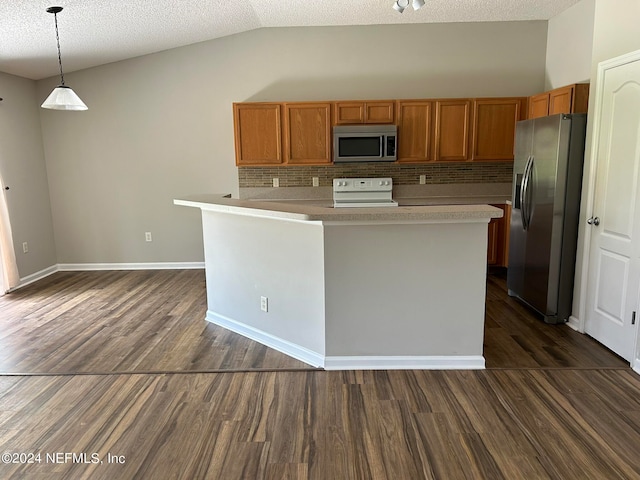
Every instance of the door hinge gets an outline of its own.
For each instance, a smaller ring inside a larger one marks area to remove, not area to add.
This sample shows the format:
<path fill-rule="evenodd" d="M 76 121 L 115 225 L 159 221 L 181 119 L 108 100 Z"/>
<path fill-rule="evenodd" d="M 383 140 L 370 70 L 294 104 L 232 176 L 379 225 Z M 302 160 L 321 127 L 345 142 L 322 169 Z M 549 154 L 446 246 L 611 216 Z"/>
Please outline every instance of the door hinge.
<path fill-rule="evenodd" d="M 633 311 L 632 314 L 632 319 L 631 324 L 634 325 L 635 325 L 636 319 L 636 311 Z"/>

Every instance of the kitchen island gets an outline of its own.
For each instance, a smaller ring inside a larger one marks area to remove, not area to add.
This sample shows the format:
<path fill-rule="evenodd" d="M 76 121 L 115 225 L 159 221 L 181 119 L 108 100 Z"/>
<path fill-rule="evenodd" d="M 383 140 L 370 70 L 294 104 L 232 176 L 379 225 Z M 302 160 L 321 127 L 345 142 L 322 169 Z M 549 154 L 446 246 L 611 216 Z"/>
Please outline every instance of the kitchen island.
<path fill-rule="evenodd" d="M 486 205 L 451 205 L 338 209 L 310 204 L 239 200 L 217 195 L 197 195 L 174 200 L 175 205 L 200 208 L 202 215 L 207 292 L 207 320 L 317 367 L 328 369 L 484 369 L 483 345 L 486 270 L 487 226 L 490 219 L 501 217 L 502 210 Z"/>

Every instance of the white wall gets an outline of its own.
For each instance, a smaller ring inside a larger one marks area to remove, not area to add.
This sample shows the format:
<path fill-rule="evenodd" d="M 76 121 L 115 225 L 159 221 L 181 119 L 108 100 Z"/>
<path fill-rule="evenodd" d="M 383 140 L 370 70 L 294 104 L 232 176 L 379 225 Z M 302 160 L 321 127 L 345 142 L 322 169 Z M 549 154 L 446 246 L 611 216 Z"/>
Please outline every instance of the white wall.
<path fill-rule="evenodd" d="M 325 353 L 325 308 L 323 226 L 318 222 L 298 222 L 260 218 L 233 214 L 203 211 L 202 219 L 206 240 L 205 244 L 207 295 L 207 318 L 215 322 L 233 322 L 257 330 L 323 357 Z M 268 297 L 268 312 L 261 311 L 260 296 Z M 200 214 L 200 209 L 177 207 L 183 210 L 193 210 Z"/>
<path fill-rule="evenodd" d="M 595 0 L 583 0 L 549 20 L 547 41 L 545 90 L 549 90 L 574 83 L 589 82 L 591 75 L 593 38 L 595 7 Z"/>
<path fill-rule="evenodd" d="M 232 101 L 507 96 L 526 96 L 543 90 L 547 22 L 515 22 L 511 23 L 487 23 L 262 29 L 69 74 L 65 80 L 89 106 L 88 112 L 41 112 L 42 126 L 59 263 L 105 263 L 201 261 L 203 252 L 199 214 L 172 205 L 171 198 L 199 192 L 238 192 L 233 143 Z M 44 99 L 56 82 L 56 78 L 38 82 L 38 101 Z M 153 243 L 144 242 L 144 231 L 153 232 Z"/>
<path fill-rule="evenodd" d="M 597 71 L 597 67 L 600 62 L 626 53 L 640 49 L 640 38 L 637 21 L 640 17 L 640 0 L 596 0 L 593 42 L 593 55 L 591 67 L 591 78 L 595 81 L 591 83 L 590 92 L 589 111 L 594 112 Z M 588 120 L 582 202 L 578 244 L 573 309 L 574 322 L 577 328 L 582 329 L 586 313 L 584 302 L 586 295 L 588 272 L 586 268 L 586 256 L 590 237 L 585 220 L 591 215 L 591 207 L 593 203 L 596 158 L 593 153 L 593 121 Z"/>
<path fill-rule="evenodd" d="M 0 96 L 3 100 L 0 104 L 0 173 L 5 183 L 10 189 L 5 192 L 7 200 L 17 259 L 19 273 L 22 279 L 55 265 L 56 259 L 47 175 L 44 158 L 36 83 L 30 80 L 6 74 L 0 72 Z M 22 242 L 28 242 L 29 251 L 26 255 L 22 251 Z"/>

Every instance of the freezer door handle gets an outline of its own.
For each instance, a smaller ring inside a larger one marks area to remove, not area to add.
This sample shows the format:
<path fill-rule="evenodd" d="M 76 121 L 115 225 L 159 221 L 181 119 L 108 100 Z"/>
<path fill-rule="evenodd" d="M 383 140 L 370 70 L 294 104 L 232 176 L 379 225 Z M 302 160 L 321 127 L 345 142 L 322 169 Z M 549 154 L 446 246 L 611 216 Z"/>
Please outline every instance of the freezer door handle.
<path fill-rule="evenodd" d="M 529 193 L 529 185 L 530 179 L 531 169 L 533 162 L 533 156 L 529 156 L 526 163 L 523 176 L 522 186 L 520 192 L 520 202 L 521 206 L 522 218 L 523 229 L 526 230 L 528 229 L 530 218 L 530 206 L 528 201 Z"/>

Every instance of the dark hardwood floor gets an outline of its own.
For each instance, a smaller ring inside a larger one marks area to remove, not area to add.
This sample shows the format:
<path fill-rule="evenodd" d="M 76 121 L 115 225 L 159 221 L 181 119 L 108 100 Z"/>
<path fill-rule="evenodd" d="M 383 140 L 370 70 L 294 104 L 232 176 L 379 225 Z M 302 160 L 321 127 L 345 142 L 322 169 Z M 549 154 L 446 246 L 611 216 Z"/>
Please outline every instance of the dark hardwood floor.
<path fill-rule="evenodd" d="M 555 325 L 545 324 L 540 316 L 517 300 L 507 296 L 506 275 L 502 274 L 488 275 L 487 285 L 484 351 L 487 368 L 628 368 L 629 364 L 587 335 L 580 334 L 565 324 Z"/>
<path fill-rule="evenodd" d="M 196 371 L 209 372 L 216 371 L 288 369 L 310 369 L 308 365 L 205 321 L 206 307 L 205 279 L 203 270 L 59 272 L 43 280 L 0 298 L 0 373 L 111 373 Z"/>
<path fill-rule="evenodd" d="M 0 299 L 0 386 L 0 478 L 5 479 L 370 479 L 410 480 L 419 479 L 640 479 L 640 378 L 625 362 L 592 340 L 563 325 L 545 325 L 525 307 L 507 296 L 503 277 L 491 276 L 488 281 L 485 353 L 488 369 L 480 371 L 363 371 L 329 372 L 313 369 L 205 322 L 204 274 L 200 271 L 59 273 Z"/>

